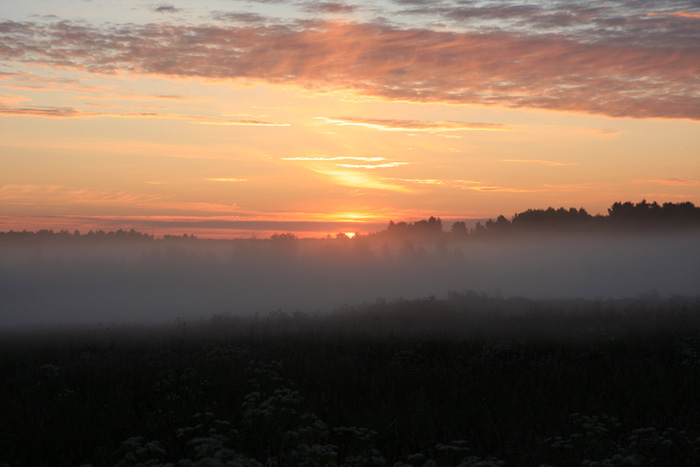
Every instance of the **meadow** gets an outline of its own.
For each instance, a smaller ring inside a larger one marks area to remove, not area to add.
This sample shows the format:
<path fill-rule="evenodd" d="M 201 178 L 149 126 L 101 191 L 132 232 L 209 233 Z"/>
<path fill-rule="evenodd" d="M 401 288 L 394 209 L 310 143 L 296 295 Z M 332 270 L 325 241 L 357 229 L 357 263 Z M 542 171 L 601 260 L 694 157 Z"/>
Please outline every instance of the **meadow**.
<path fill-rule="evenodd" d="M 414 466 L 700 466 L 700 209 L 691 204 L 615 203 L 607 216 L 591 216 L 582 209 L 534 210 L 468 227 L 457 221 L 447 233 L 438 218 L 390 224 L 386 231 L 352 237 L 342 234 L 321 239 L 299 239 L 289 232 L 266 239 L 200 240 L 187 235 L 161 238 L 132 231 L 75 233 L 46 231 L 0 233 L 0 466 Z"/>
<path fill-rule="evenodd" d="M 3 330 L 0 342 L 0 406 L 4 407 L 0 427 L 0 465 L 21 466 L 131 465 L 230 466 L 294 465 L 395 466 L 566 466 L 699 465 L 700 450 L 700 297 L 663 297 L 651 294 L 630 299 L 537 300 L 452 292 L 445 298 L 385 300 L 343 307 L 332 312 L 278 312 L 248 316 L 222 314 L 200 319 L 151 324 L 46 326 Z"/>

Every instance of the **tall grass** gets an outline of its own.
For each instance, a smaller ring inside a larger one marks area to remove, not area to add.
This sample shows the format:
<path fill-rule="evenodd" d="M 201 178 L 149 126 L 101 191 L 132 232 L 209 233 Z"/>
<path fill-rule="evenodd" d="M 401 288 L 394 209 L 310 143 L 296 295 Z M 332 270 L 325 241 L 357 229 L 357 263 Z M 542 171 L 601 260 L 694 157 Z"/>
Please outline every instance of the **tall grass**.
<path fill-rule="evenodd" d="M 83 326 L 5 331 L 0 340 L 0 461 L 12 466 L 111 465 L 553 465 L 699 465 L 700 450 L 700 299 L 647 296 L 633 299 L 552 301 L 493 297 L 471 293 L 452 293 L 446 298 L 388 301 L 346 307 L 331 313 L 279 313 L 247 317 L 223 315 L 156 326 Z"/>

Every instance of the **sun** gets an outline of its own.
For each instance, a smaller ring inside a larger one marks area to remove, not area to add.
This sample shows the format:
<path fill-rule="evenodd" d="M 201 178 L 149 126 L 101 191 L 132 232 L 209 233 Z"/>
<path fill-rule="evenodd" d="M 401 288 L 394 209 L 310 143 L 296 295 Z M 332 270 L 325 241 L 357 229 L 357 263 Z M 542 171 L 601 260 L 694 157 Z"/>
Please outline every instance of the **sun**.
<path fill-rule="evenodd" d="M 352 232 L 345 232 L 345 235 L 349 238 L 353 238 L 356 234 Z"/>

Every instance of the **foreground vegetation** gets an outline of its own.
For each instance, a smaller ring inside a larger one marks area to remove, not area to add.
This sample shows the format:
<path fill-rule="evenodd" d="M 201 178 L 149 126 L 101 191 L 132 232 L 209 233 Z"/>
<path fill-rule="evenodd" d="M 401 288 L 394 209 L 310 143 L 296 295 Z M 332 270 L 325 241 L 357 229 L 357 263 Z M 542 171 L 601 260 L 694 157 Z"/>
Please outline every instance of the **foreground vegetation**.
<path fill-rule="evenodd" d="M 281 313 L 244 318 L 223 315 L 201 320 L 160 326 L 80 327 L 5 331 L 0 342 L 0 407 L 0 462 L 11 466 L 112 465 L 235 465 L 542 466 L 698 465 L 700 457 L 700 299 L 646 297 L 631 300 L 537 301 L 452 293 L 448 298 L 376 303 L 346 308 L 330 314 Z"/>

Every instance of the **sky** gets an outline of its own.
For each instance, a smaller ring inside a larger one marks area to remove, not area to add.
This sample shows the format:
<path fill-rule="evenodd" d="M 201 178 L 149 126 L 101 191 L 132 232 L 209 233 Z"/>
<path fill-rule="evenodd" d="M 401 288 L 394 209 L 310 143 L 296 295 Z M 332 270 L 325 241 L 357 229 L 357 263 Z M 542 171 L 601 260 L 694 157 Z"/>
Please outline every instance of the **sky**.
<path fill-rule="evenodd" d="M 435 215 L 446 221 L 506 217 L 530 208 L 575 207 L 602 214 L 615 201 L 700 202 L 700 1 L 605 0 L 343 1 L 275 0 L 185 0 L 166 2 L 143 0 L 0 0 L 0 230 L 82 230 L 130 228 L 155 234 L 184 233 L 220 238 L 290 232 L 305 236 L 381 230 L 390 220 L 416 220 Z"/>

